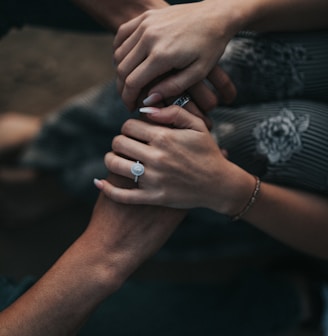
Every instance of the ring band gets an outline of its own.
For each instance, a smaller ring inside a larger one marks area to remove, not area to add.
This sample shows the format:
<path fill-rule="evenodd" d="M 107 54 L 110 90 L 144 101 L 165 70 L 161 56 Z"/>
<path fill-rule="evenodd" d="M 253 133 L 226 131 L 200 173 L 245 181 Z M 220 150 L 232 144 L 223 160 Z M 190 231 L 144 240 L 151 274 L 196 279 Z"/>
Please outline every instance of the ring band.
<path fill-rule="evenodd" d="M 182 107 L 184 107 L 191 99 L 191 97 L 187 94 L 185 94 L 181 96 L 174 101 L 172 105 L 176 105 Z"/>
<path fill-rule="evenodd" d="M 143 175 L 144 173 L 144 167 L 138 160 L 136 163 L 132 164 L 131 168 L 131 172 L 134 176 L 134 182 L 137 183 L 138 181 L 139 176 Z"/>

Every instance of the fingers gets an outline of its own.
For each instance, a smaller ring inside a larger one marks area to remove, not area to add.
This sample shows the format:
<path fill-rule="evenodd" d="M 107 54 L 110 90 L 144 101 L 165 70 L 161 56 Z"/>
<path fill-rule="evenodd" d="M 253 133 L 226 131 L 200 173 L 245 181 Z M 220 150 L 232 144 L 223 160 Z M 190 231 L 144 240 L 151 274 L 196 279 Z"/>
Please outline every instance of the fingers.
<path fill-rule="evenodd" d="M 157 125 L 135 119 L 130 119 L 124 123 L 121 131 L 122 135 L 115 137 L 112 145 L 114 151 L 128 156 L 134 158 L 136 155 L 130 155 L 138 150 L 138 159 L 142 161 L 141 155 L 145 155 L 146 148 L 140 148 L 139 143 L 151 143 L 154 139 L 159 138 L 166 133 L 166 137 L 173 129 L 165 127 L 165 129 L 159 125 L 167 125 L 174 128 L 185 129 L 192 129 L 196 131 L 204 131 L 206 127 L 203 121 L 197 116 L 197 117 L 185 109 L 175 105 L 171 105 L 171 106 L 160 108 L 149 107 L 140 109 L 142 112 L 147 114 L 147 118 L 157 123 Z M 122 146 L 124 144 L 128 143 L 129 150 L 125 149 L 124 154 Z M 192 109 L 191 101 L 188 105 L 188 109 Z"/>
<path fill-rule="evenodd" d="M 137 32 L 135 32 L 125 41 L 124 41 L 123 45 L 115 51 L 114 56 L 114 62 L 117 66 L 116 73 L 117 71 L 118 92 L 122 93 L 126 80 L 128 75 L 132 74 L 135 69 L 143 62 L 147 55 L 144 49 L 139 47 L 138 39 L 139 39 Z"/>
<path fill-rule="evenodd" d="M 221 100 L 226 104 L 231 104 L 235 99 L 237 95 L 237 91 L 235 86 L 228 75 L 217 65 L 211 70 L 211 71 L 207 77 L 213 86 L 217 91 Z"/>
<path fill-rule="evenodd" d="M 147 123 L 140 122 L 140 127 L 138 125 L 139 123 L 125 123 L 128 125 L 123 126 L 122 130 L 123 134 L 115 137 L 112 143 L 112 148 L 114 152 L 120 155 L 135 161 L 135 160 L 144 161 L 151 155 L 149 146 L 143 142 L 149 142 L 155 136 L 156 132 L 156 126 L 151 127 L 152 125 L 148 127 Z"/>
<path fill-rule="evenodd" d="M 131 168 L 135 161 L 130 160 L 117 155 L 112 152 L 110 152 L 105 155 L 105 160 L 104 158 L 105 165 L 110 172 L 120 176 L 123 176 L 127 178 L 134 179 L 134 176 L 131 171 Z"/>
<path fill-rule="evenodd" d="M 128 37 L 132 35 L 132 33 L 136 31 L 136 29 L 140 24 L 143 20 L 143 15 L 141 15 L 120 26 L 116 35 L 114 38 L 113 45 L 114 50 L 118 49 Z"/>
<path fill-rule="evenodd" d="M 199 63 L 195 62 L 193 63 L 185 64 L 184 68 L 179 70 L 173 71 L 162 79 L 149 90 L 149 95 L 157 94 L 165 99 L 178 96 L 187 90 L 199 81 L 199 78 L 205 78 L 207 74 L 205 70 L 201 67 Z M 166 72 L 173 69 L 167 69 Z"/>
<path fill-rule="evenodd" d="M 136 176 L 132 169 L 135 164 L 136 166 L 136 161 L 133 161 L 127 158 L 120 156 L 113 152 L 110 152 L 106 154 L 104 161 L 107 168 L 110 172 L 115 174 L 119 176 L 125 177 L 131 180 L 136 182 L 135 186 L 142 188 L 145 184 L 150 185 L 154 185 L 157 180 L 157 176 L 152 169 L 151 166 L 147 166 L 147 164 L 143 165 L 142 163 L 138 161 L 138 165 L 142 165 L 147 174 L 142 173 Z"/>
<path fill-rule="evenodd" d="M 215 66 L 211 71 L 207 77 L 213 88 L 211 88 L 203 81 L 197 82 L 199 75 L 195 78 L 192 73 L 197 73 L 201 76 L 205 77 L 206 73 L 197 72 L 196 67 L 199 66 L 195 64 L 162 79 L 149 91 L 149 96 L 156 95 L 158 98 L 167 99 L 171 97 L 177 96 L 186 91 L 191 95 L 195 103 L 201 111 L 207 112 L 216 107 L 219 103 L 219 99 L 217 95 L 213 90 L 214 89 L 218 92 L 220 99 L 226 104 L 232 103 L 236 97 L 237 93 L 236 89 L 230 78 L 219 66 Z"/>
<path fill-rule="evenodd" d="M 107 197 L 114 201 L 118 203 L 128 204 L 132 204 L 136 205 L 141 204 L 157 205 L 158 203 L 156 195 L 156 192 L 154 193 L 145 192 L 144 190 L 136 188 L 134 189 L 128 189 L 117 187 L 105 180 L 99 180 L 95 179 L 94 183 L 96 187 L 102 191 Z"/>
<path fill-rule="evenodd" d="M 161 77 L 164 74 L 170 72 L 171 68 L 170 67 L 169 62 L 162 62 L 160 58 L 158 58 L 158 54 L 148 56 L 143 54 L 144 51 L 138 52 L 138 47 L 136 46 L 135 50 L 128 55 L 119 65 L 117 69 L 118 78 L 117 79 L 118 89 L 121 94 L 121 98 L 129 109 L 132 110 L 136 108 L 138 99 L 143 89 L 150 83 Z M 164 99 L 171 96 L 167 93 L 161 95 Z M 147 59 L 143 59 L 147 56 Z"/>
<path fill-rule="evenodd" d="M 214 91 L 210 88 L 203 81 L 193 85 L 190 89 L 189 87 L 188 92 L 197 106 L 198 106 L 201 111 L 207 112 L 211 110 L 217 106 L 218 104 L 218 100 L 217 95 L 213 92 Z"/>
<path fill-rule="evenodd" d="M 155 122 L 160 124 L 171 125 L 175 128 L 182 129 L 191 129 L 197 131 L 203 131 L 206 127 L 203 121 L 186 110 L 176 105 L 172 105 L 161 109 L 156 109 L 156 113 L 149 113 L 148 118 Z"/>
<path fill-rule="evenodd" d="M 208 129 L 211 129 L 212 125 L 212 123 L 210 119 L 205 115 L 207 114 L 202 113 L 200 110 L 193 101 L 191 101 L 183 108 L 186 110 L 203 121 Z"/>
<path fill-rule="evenodd" d="M 121 153 L 122 148 L 121 148 L 124 143 L 124 146 L 126 142 L 130 142 L 130 146 L 132 151 L 134 146 L 139 148 L 139 143 L 145 146 L 145 143 L 151 142 L 154 137 L 159 134 L 161 126 L 157 125 L 153 125 L 147 122 L 139 120 L 134 119 L 130 119 L 124 123 L 121 130 L 122 134 L 114 138 L 112 145 L 114 151 Z M 127 155 L 126 153 L 123 154 Z M 133 158 L 135 157 L 131 156 Z M 141 160 L 141 158 L 138 159 Z"/>
<path fill-rule="evenodd" d="M 212 123 L 210 119 L 201 111 L 197 105 L 193 100 L 190 100 L 183 108 L 195 116 L 196 116 L 202 120 L 206 125 L 208 129 L 210 129 L 212 125 Z M 170 106 L 172 102 L 172 100 L 171 99 L 170 102 Z"/>
<path fill-rule="evenodd" d="M 173 128 L 164 127 L 160 125 L 156 125 L 133 119 L 128 120 L 122 127 L 122 134 L 114 138 L 112 144 L 113 152 L 105 154 L 105 164 L 108 170 L 116 174 L 129 178 L 134 178 L 134 174 L 130 171 L 132 166 L 137 160 L 145 164 L 146 169 L 148 165 L 154 166 L 161 156 L 161 152 L 164 146 L 170 147 L 177 142 L 177 128 L 184 130 L 189 129 L 196 131 L 202 131 L 206 130 L 206 126 L 201 120 L 179 106 L 173 105 L 169 107 L 161 109 L 156 109 L 157 113 L 149 114 L 148 117 L 159 124 L 173 126 Z M 147 181 L 156 181 L 156 170 L 148 169 Z"/>

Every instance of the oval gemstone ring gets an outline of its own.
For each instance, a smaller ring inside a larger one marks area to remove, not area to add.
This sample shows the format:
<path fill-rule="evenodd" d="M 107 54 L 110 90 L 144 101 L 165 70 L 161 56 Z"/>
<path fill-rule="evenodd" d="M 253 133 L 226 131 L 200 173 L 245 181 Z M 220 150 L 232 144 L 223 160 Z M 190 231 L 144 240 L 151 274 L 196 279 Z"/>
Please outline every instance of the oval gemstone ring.
<path fill-rule="evenodd" d="M 136 163 L 132 164 L 131 168 L 131 172 L 134 176 L 134 182 L 137 183 L 138 181 L 139 176 L 143 175 L 145 170 L 143 164 L 141 164 L 138 160 Z"/>

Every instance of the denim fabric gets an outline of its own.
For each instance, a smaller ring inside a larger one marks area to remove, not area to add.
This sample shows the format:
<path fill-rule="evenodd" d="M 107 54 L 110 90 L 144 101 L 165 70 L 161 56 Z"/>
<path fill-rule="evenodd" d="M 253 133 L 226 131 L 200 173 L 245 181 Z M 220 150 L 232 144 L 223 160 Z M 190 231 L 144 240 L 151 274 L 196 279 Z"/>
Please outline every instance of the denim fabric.
<path fill-rule="evenodd" d="M 0 276 L 0 311 L 4 309 L 12 303 L 27 290 L 32 286 L 35 280 L 33 277 L 27 277 L 22 280 L 19 282 L 13 281 L 13 280 L 3 276 Z"/>

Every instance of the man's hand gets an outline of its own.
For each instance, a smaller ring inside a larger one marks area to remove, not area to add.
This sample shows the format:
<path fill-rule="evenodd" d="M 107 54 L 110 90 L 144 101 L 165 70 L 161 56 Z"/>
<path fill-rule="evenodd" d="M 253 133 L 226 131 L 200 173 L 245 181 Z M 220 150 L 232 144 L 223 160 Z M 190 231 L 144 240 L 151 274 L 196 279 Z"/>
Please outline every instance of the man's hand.
<path fill-rule="evenodd" d="M 160 249 L 185 216 L 187 211 L 154 206 L 147 206 L 125 205 L 114 202 L 101 193 L 96 204 L 89 226 L 85 234 L 92 237 L 90 242 L 95 245 L 94 248 L 101 246 L 108 256 L 109 265 L 115 273 L 119 283 L 124 282 L 132 272 L 148 258 Z M 136 187 L 136 183 L 130 179 L 113 174 L 111 174 L 108 179 L 112 185 L 126 189 L 131 189 Z"/>

